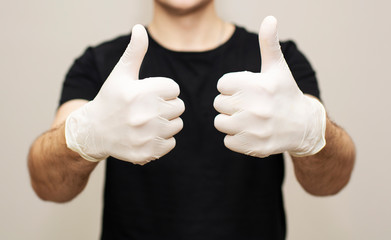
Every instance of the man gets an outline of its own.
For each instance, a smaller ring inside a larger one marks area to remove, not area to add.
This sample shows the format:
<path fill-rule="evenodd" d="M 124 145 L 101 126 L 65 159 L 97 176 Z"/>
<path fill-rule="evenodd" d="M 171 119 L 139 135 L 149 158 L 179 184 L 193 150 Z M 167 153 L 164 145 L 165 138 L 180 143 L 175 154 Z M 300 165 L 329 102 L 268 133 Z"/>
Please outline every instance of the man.
<path fill-rule="evenodd" d="M 217 16 L 213 0 L 154 0 L 154 18 L 148 27 L 149 35 L 140 24 L 133 28 L 131 42 L 127 48 L 130 36 L 124 36 L 87 50 L 73 65 L 65 80 L 59 109 L 51 129 L 36 140 L 29 151 L 29 166 L 33 188 L 42 199 L 58 202 L 70 201 L 83 190 L 93 169 L 102 159 L 107 163 L 102 239 L 284 239 L 286 230 L 281 187 L 283 176 L 283 161 L 281 153 L 287 151 L 292 157 L 298 181 L 309 193 L 320 196 L 334 194 L 341 190 L 349 180 L 355 156 L 354 146 L 347 133 L 329 120 L 323 106 L 317 99 L 319 95 L 315 74 L 308 62 L 292 42 L 278 43 L 275 17 L 267 17 L 263 22 L 258 36 L 222 20 Z"/>

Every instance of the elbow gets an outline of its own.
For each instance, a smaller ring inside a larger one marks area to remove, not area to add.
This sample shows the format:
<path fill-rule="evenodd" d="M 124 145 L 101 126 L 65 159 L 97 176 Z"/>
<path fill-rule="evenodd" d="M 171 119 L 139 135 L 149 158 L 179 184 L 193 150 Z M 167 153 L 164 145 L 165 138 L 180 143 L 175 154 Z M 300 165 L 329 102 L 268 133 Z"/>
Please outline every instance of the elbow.
<path fill-rule="evenodd" d="M 67 195 L 59 194 L 54 190 L 50 187 L 43 184 L 38 184 L 33 181 L 35 180 L 31 180 L 31 185 L 35 193 L 38 197 L 40 199 L 43 201 L 49 202 L 60 203 L 65 203 L 69 202 L 74 199 L 77 195 Z"/>
<path fill-rule="evenodd" d="M 40 197 L 41 200 L 50 202 L 59 203 L 57 204 L 67 203 L 71 201 L 72 199 L 73 201 L 73 197 L 71 198 L 54 198 L 56 197 L 50 198 L 42 198 Z"/>
<path fill-rule="evenodd" d="M 344 179 L 339 179 L 339 181 L 331 181 L 326 184 L 319 185 L 313 184 L 309 186 L 307 186 L 301 183 L 301 185 L 305 191 L 309 194 L 313 196 L 319 197 L 323 197 L 334 196 L 341 192 L 347 185 L 350 180 L 350 174 Z"/>
<path fill-rule="evenodd" d="M 321 197 L 334 196 L 338 194 L 347 186 L 350 181 L 352 174 L 354 166 L 355 158 L 355 153 L 353 150 L 345 159 L 342 166 L 332 171 L 325 171 L 319 175 L 315 176 L 311 178 L 303 178 L 302 175 L 296 174 L 296 176 L 300 184 L 307 193 L 314 196 Z"/>
<path fill-rule="evenodd" d="M 334 196 L 341 192 L 342 190 L 346 185 L 343 185 L 345 186 L 331 188 L 327 189 L 328 188 L 324 189 L 321 188 L 317 189 L 313 188 L 309 188 L 303 187 L 304 190 L 309 194 L 316 197 L 325 197 Z"/>
<path fill-rule="evenodd" d="M 29 163 L 28 165 L 30 176 L 30 183 L 33 190 L 39 199 L 50 202 L 61 203 L 65 203 L 70 201 L 74 198 L 75 198 L 77 194 L 65 194 L 61 192 L 61 187 L 57 187 L 50 182 L 46 179 L 41 177 L 35 170 L 34 172 L 34 167 L 32 166 L 31 159 L 29 159 Z"/>

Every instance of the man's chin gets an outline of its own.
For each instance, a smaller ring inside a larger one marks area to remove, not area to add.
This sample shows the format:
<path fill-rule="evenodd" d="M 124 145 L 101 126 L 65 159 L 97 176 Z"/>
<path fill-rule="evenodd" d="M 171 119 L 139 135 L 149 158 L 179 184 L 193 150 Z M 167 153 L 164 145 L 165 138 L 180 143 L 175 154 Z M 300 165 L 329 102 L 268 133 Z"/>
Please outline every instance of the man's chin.
<path fill-rule="evenodd" d="M 187 3 L 189 4 L 183 3 L 176 3 L 176 1 L 169 1 L 171 0 L 165 1 L 155 0 L 155 4 L 157 4 L 167 11 L 168 12 L 175 15 L 187 15 L 198 11 L 213 3 L 213 0 L 204 0 L 194 1 L 194 3 Z"/>

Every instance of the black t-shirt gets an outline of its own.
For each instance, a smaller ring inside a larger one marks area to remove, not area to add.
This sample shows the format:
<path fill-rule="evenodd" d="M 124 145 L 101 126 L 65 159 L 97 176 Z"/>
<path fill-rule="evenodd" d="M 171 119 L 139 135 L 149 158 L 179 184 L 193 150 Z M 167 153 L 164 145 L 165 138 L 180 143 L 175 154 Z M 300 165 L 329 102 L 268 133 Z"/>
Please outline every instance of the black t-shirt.
<path fill-rule="evenodd" d="M 223 144 L 224 135 L 214 128 L 214 118 L 217 114 L 213 107 L 214 98 L 219 94 L 216 87 L 218 79 L 227 72 L 246 71 L 260 72 L 261 63 L 258 36 L 237 26 L 234 34 L 227 42 L 215 49 L 203 52 L 177 52 L 166 49 L 149 37 L 149 48 L 140 70 L 140 79 L 158 76 L 171 78 L 179 84 L 181 90 L 180 97 L 185 103 L 186 109 L 182 116 L 185 128 L 175 136 L 177 144 L 173 150 L 162 158 L 141 166 L 111 158 L 107 159 L 102 235 L 102 239 L 174 239 L 195 240 L 218 239 L 284 239 L 286 234 L 285 219 L 281 187 L 283 182 L 284 168 L 283 158 L 281 154 L 262 159 L 248 156 L 230 151 Z M 64 83 L 60 104 L 72 99 L 80 98 L 89 100 L 93 99 L 124 51 L 130 39 L 130 34 L 88 49 L 77 59 L 67 75 Z M 282 50 L 293 75 L 302 91 L 320 97 L 315 73 L 307 60 L 298 50 L 293 42 L 281 42 Z"/>

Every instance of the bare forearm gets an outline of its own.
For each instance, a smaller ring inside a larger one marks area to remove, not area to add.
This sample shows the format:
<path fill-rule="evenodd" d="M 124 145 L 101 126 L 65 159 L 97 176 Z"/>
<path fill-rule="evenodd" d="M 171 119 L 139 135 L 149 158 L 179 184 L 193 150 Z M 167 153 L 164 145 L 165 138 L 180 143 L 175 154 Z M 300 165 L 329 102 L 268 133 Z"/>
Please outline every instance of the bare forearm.
<path fill-rule="evenodd" d="M 355 157 L 355 149 L 353 141 L 345 131 L 327 119 L 326 134 L 326 146 L 316 155 L 305 157 L 292 157 L 294 165 L 296 177 L 305 190 L 311 194 L 320 196 L 336 194 L 338 192 L 348 183 L 353 168 Z"/>
<path fill-rule="evenodd" d="M 44 200 L 59 202 L 65 202 L 70 200 L 82 191 L 87 183 L 89 175 L 97 164 L 89 162 L 83 159 L 76 153 L 70 150 L 66 146 L 64 131 L 64 123 L 57 128 L 51 130 L 43 134 L 35 141 L 30 150 L 28 158 L 28 163 L 32 185 L 38 196 Z"/>

